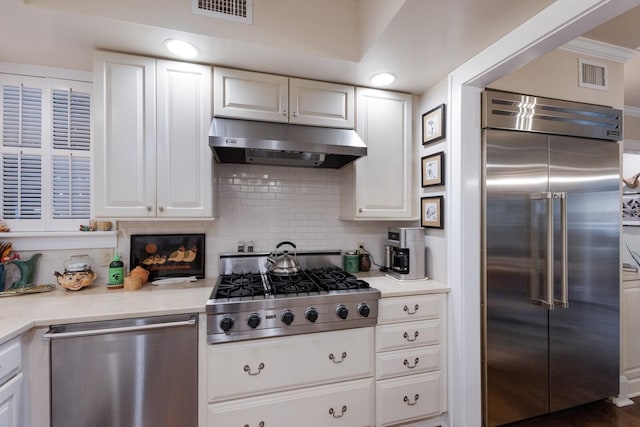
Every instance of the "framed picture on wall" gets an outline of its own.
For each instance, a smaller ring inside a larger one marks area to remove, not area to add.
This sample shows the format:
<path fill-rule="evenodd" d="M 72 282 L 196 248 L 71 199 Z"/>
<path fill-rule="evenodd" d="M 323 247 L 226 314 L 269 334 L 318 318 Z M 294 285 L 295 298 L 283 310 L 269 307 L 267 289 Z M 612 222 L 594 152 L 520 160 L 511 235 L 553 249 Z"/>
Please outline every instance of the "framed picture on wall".
<path fill-rule="evenodd" d="M 628 226 L 640 226 L 640 194 L 636 193 L 627 193 L 622 195 L 622 215 L 623 225 Z"/>
<path fill-rule="evenodd" d="M 422 141 L 423 145 L 429 143 L 437 141 L 445 138 L 445 104 L 442 104 L 427 112 L 422 115 Z"/>
<path fill-rule="evenodd" d="M 421 227 L 444 229 L 443 216 L 443 196 L 432 196 L 421 198 Z"/>
<path fill-rule="evenodd" d="M 440 152 L 431 155 L 422 157 L 421 164 L 422 187 L 426 187 L 440 185 L 444 185 L 444 152 Z"/>

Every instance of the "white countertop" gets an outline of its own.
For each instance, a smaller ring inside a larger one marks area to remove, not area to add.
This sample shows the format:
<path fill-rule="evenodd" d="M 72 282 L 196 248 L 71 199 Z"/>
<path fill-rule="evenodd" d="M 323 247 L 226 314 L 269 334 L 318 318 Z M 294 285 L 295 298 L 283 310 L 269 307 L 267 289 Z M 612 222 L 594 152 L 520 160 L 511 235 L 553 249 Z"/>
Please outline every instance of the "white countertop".
<path fill-rule="evenodd" d="M 0 298 L 0 311 L 2 319 L 0 323 L 0 343 L 19 335 L 34 327 L 63 323 L 69 323 L 161 315 L 191 312 L 196 313 L 204 312 L 206 303 L 215 284 L 216 279 L 205 279 L 190 283 L 156 286 L 147 283 L 137 291 L 126 291 L 122 289 L 108 289 L 102 284 L 95 284 L 80 291 L 69 291 L 59 286 L 54 291 L 42 293 Z M 443 283 L 431 280 L 399 281 L 377 272 L 359 273 L 358 277 L 368 282 L 370 286 L 380 290 L 382 297 L 406 296 L 432 293 L 449 292 L 448 287 Z"/>

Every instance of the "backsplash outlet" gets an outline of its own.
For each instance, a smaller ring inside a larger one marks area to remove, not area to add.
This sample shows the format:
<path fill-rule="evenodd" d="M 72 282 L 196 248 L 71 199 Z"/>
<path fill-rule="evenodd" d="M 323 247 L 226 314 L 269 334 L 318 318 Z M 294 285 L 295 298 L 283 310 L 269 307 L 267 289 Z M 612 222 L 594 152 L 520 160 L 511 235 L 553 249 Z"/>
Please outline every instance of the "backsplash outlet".
<path fill-rule="evenodd" d="M 101 250 L 101 254 L 99 267 L 108 267 L 114 256 L 114 252 L 113 248 L 105 248 Z"/>

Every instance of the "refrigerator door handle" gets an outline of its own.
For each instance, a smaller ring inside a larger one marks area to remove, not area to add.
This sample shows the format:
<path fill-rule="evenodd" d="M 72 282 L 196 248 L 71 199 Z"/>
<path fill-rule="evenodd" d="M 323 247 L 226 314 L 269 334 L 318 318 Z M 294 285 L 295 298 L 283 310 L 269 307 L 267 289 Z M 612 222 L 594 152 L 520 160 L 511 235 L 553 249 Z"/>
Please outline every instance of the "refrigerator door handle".
<path fill-rule="evenodd" d="M 552 310 L 555 308 L 554 287 L 554 220 L 553 215 L 554 193 L 548 192 L 532 193 L 529 199 L 536 200 L 546 200 L 546 238 L 547 242 L 546 257 L 546 285 L 545 283 L 546 293 L 545 298 L 539 301 L 547 310 Z"/>
<path fill-rule="evenodd" d="M 557 301 L 562 308 L 568 308 L 569 304 L 568 297 L 568 256 L 567 207 L 567 193 L 564 192 L 553 193 L 553 199 L 559 199 L 561 204 L 560 209 L 560 219 L 561 241 L 561 297 L 560 301 Z"/>

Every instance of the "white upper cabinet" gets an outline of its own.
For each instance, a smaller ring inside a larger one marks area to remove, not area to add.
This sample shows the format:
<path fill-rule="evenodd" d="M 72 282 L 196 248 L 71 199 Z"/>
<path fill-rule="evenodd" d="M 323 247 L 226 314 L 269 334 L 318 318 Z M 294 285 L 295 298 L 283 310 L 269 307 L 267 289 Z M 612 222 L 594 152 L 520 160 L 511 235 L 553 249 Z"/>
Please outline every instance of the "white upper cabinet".
<path fill-rule="evenodd" d="M 411 121 L 412 113 L 412 95 L 365 88 L 356 88 L 356 130 L 367 146 L 367 156 L 361 158 L 340 169 L 341 182 L 340 207 L 340 219 L 406 220 L 417 219 L 417 202 L 413 194 L 412 143 Z"/>
<path fill-rule="evenodd" d="M 213 213 L 213 200 L 212 153 L 208 143 L 208 136 L 211 117 L 211 67 L 168 61 L 157 61 L 157 141 L 156 202 L 159 216 L 180 217 L 211 217 Z"/>
<path fill-rule="evenodd" d="M 262 73 L 215 67 L 214 72 L 214 116 L 223 117 L 331 127 L 354 128 L 354 90 L 353 86 L 287 77 Z"/>
<path fill-rule="evenodd" d="M 354 86 L 292 78 L 289 81 L 289 93 L 290 123 L 341 128 L 354 128 L 354 116 L 355 108 L 354 104 L 355 92 Z"/>
<path fill-rule="evenodd" d="M 122 218 L 206 218 L 213 216 L 212 154 L 208 145 L 208 131 L 211 114 L 211 67 L 105 52 L 97 52 L 94 63 L 96 100 L 95 105 L 96 148 L 95 163 L 95 217 Z"/>

